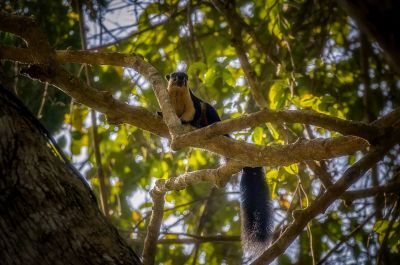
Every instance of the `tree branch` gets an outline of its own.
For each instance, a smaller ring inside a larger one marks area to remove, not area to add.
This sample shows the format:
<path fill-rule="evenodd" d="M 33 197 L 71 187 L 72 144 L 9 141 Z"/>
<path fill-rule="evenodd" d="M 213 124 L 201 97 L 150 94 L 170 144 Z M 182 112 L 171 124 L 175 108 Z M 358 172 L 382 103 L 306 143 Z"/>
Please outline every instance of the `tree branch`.
<path fill-rule="evenodd" d="M 266 109 L 254 113 L 246 114 L 234 119 L 229 119 L 219 122 L 213 124 L 179 136 L 176 139 L 178 145 L 176 147 L 184 146 L 191 142 L 193 138 L 201 140 L 210 138 L 217 135 L 227 134 L 247 128 L 256 126 L 268 122 L 280 124 L 284 122 L 289 123 L 301 123 L 314 125 L 334 131 L 339 132 L 344 135 L 353 135 L 361 137 L 372 142 L 383 134 L 384 129 L 380 129 L 376 126 L 360 122 L 345 120 L 308 110 L 280 110 L 274 111 Z"/>
<path fill-rule="evenodd" d="M 341 178 L 333 185 L 320 197 L 313 202 L 310 206 L 303 210 L 298 211 L 294 213 L 295 220 L 269 248 L 251 264 L 268 264 L 274 260 L 278 255 L 282 254 L 298 235 L 298 234 L 302 232 L 308 222 L 319 214 L 325 212 L 328 207 L 337 199 L 355 182 L 370 168 L 382 158 L 391 147 L 399 141 L 400 137 L 400 129 L 396 129 L 396 131 L 384 138 L 381 143 L 366 154 L 363 158 L 347 169 Z"/>
<path fill-rule="evenodd" d="M 397 193 L 400 189 L 400 181 L 390 183 L 386 185 L 382 186 L 373 187 L 364 189 L 353 190 L 345 192 L 342 197 L 346 202 L 351 202 L 358 199 L 375 196 L 378 194 L 387 193 Z"/>
<path fill-rule="evenodd" d="M 189 186 L 202 182 L 209 182 L 214 183 L 217 187 L 221 187 L 225 186 L 230 177 L 234 174 L 240 171 L 244 166 L 244 165 L 233 160 L 226 163 L 215 169 L 208 169 L 198 170 L 193 172 L 189 172 L 181 175 L 177 177 L 173 177 L 166 180 L 158 180 L 157 184 L 154 188 L 158 193 L 166 192 L 174 190 L 181 190 Z"/>
<path fill-rule="evenodd" d="M 322 183 L 325 188 L 326 189 L 327 189 L 332 185 L 333 185 L 332 181 L 332 177 L 327 170 L 327 168 L 325 164 L 323 163 L 319 164 L 318 162 L 314 161 L 307 161 L 307 165 L 314 173 L 319 179 Z"/>
<path fill-rule="evenodd" d="M 164 197 L 165 193 L 152 189 L 150 193 L 153 201 L 152 213 L 149 224 L 147 228 L 147 232 L 144 244 L 143 253 L 142 251 L 143 263 L 145 265 L 150 265 L 154 264 L 157 246 L 156 248 L 157 241 L 160 233 L 160 227 L 162 222 L 164 205 L 165 201 Z"/>
<path fill-rule="evenodd" d="M 255 167 L 258 166 L 275 166 L 288 165 L 308 160 L 322 160 L 340 156 L 352 154 L 356 151 L 365 149 L 369 144 L 363 139 L 352 136 L 342 136 L 329 139 L 316 139 L 308 140 L 300 139 L 295 143 L 284 145 L 260 146 L 234 140 L 223 136 L 219 136 L 208 141 L 196 142 L 197 139 L 193 139 L 192 147 L 204 148 L 218 154 L 240 161 L 244 164 Z"/>

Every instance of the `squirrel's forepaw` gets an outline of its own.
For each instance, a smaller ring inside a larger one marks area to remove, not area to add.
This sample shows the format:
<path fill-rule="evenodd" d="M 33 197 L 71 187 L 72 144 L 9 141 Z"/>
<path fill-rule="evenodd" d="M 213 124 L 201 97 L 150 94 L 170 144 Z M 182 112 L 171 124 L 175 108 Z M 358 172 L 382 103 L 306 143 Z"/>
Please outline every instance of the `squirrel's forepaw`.
<path fill-rule="evenodd" d="M 189 124 L 192 122 L 190 121 L 186 121 L 188 120 L 181 119 L 182 124 Z"/>

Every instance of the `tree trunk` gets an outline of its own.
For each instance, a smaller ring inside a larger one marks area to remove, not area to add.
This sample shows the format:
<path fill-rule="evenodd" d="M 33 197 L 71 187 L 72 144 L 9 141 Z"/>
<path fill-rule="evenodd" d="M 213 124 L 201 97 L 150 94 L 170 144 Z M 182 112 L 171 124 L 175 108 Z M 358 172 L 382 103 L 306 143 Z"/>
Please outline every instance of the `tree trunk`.
<path fill-rule="evenodd" d="M 0 86 L 0 258 L 1 264 L 140 264 L 140 260 L 119 235 L 115 228 L 104 217 L 82 181 L 59 156 L 50 145 L 48 139 L 39 128 L 35 119 L 13 95 Z"/>

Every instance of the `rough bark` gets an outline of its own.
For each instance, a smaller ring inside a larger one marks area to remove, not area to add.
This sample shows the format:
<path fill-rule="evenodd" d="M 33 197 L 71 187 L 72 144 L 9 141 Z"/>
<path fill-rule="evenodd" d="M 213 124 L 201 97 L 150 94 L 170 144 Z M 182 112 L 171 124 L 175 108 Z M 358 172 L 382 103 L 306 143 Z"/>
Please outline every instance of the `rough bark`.
<path fill-rule="evenodd" d="M 121 238 L 116 230 L 104 217 L 82 181 L 60 157 L 43 134 L 25 108 L 1 87 L 0 92 L 0 242 L 0 259 L 2 264 L 140 264 L 139 258 Z"/>

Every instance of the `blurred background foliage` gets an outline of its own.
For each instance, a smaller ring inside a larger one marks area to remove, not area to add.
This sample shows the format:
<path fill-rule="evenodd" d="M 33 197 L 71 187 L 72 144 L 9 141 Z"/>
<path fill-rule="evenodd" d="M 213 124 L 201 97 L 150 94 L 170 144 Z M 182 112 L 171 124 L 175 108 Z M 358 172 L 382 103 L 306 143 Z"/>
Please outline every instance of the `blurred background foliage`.
<path fill-rule="evenodd" d="M 375 43 L 369 42 L 351 18 L 332 0 L 321 1 L 305 0 L 286 1 L 282 0 L 252 1 L 236 0 L 236 11 L 246 26 L 241 37 L 264 96 L 271 109 L 312 109 L 332 116 L 369 122 L 399 106 L 400 83 L 383 58 L 382 49 Z M 213 105 L 223 119 L 236 117 L 259 109 L 253 100 L 234 47 L 226 18 L 208 1 L 103 0 L 99 1 L 83 1 L 89 48 L 110 52 L 135 53 L 141 54 L 163 74 L 179 70 L 187 71 L 190 76 L 190 85 L 196 95 Z M 171 151 L 166 140 L 126 125 L 115 126 L 108 124 L 104 115 L 97 113 L 101 160 L 106 177 L 107 199 L 111 220 L 140 254 L 151 209 L 151 202 L 148 193 L 157 178 L 167 178 L 198 169 L 216 167 L 219 162 L 218 157 L 200 150 Z M 215 190 L 208 184 L 200 184 L 181 191 L 168 194 L 161 234 L 164 243 L 158 245 L 157 264 L 239 264 L 248 262 L 242 255 L 239 239 L 240 227 L 237 177 L 233 177 L 225 190 Z M 400 249 L 398 220 L 391 224 L 393 231 L 383 243 L 395 197 L 389 195 L 384 199 L 379 197 L 356 200 L 350 206 L 337 201 L 327 213 L 315 219 L 277 262 L 281 264 L 310 264 L 321 259 L 334 246 L 372 214 L 372 218 L 328 258 L 329 263 L 355 263 L 372 264 L 371 257 L 376 257 L 382 249 L 389 258 L 395 260 Z M 13 88 L 29 108 L 55 136 L 59 143 L 98 193 L 99 187 L 92 141 L 90 111 L 53 86 L 35 82 L 17 74 L 23 66 L 13 62 L 1 62 L 1 80 Z M 276 228 L 281 228 L 292 221 L 291 211 L 306 207 L 324 188 L 314 171 L 303 163 L 286 167 L 268 168 L 266 174 L 274 202 Z M 0 10 L 11 13 L 34 16 L 45 31 L 54 49 L 80 49 L 79 14 L 74 1 L 20 1 L 0 1 Z M 118 67 L 92 65 L 92 83 L 97 89 L 111 91 L 117 99 L 155 111 L 160 109 L 150 86 L 136 71 Z M 370 187 L 399 179 L 398 147 L 389 154 L 373 171 L 356 184 L 356 188 Z M 267 124 L 256 128 L 235 133 L 236 138 L 262 145 L 282 144 L 292 141 L 273 126 Z M 316 166 L 335 179 L 361 155 L 357 155 L 325 161 Z M 286 127 L 295 138 L 331 137 L 336 134 L 317 127 L 294 124 Z M 192 239 L 198 236 L 220 236 L 232 239 L 224 242 L 189 243 L 183 239 Z M 24 48 L 24 42 L 12 35 L 0 32 L 0 42 Z M 83 78 L 85 73 L 80 65 L 66 64 L 66 68 L 72 73 Z M 260 52 L 249 32 L 250 27 L 257 35 L 264 49 Z"/>

